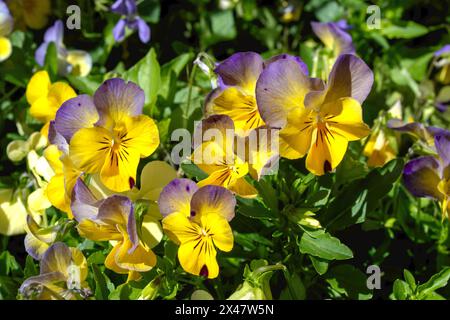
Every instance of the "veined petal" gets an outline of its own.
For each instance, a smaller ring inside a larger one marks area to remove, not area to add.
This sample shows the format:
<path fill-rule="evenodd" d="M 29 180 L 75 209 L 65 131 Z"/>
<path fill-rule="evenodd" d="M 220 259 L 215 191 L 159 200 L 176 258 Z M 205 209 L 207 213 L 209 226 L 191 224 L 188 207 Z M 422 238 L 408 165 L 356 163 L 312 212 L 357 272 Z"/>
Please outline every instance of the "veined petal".
<path fill-rule="evenodd" d="M 421 197 L 429 197 L 441 200 L 442 196 L 438 189 L 438 185 L 441 180 L 439 175 L 440 165 L 439 161 L 435 158 L 430 156 L 416 158 L 410 161 L 404 166 L 403 177 L 404 183 L 407 188 L 414 196 Z"/>
<path fill-rule="evenodd" d="M 222 83 L 226 86 L 238 86 L 248 94 L 254 95 L 255 91 L 256 82 L 263 69 L 263 60 L 259 54 L 252 52 L 240 52 L 234 54 L 219 64 L 214 71 L 218 74 Z"/>
<path fill-rule="evenodd" d="M 89 219 L 92 220 L 96 219 L 98 212 L 98 208 L 101 203 L 93 194 L 86 185 L 81 178 L 78 178 L 74 186 L 72 194 L 71 209 L 74 216 L 77 221 L 80 222 L 85 219 Z"/>
<path fill-rule="evenodd" d="M 266 67 L 270 64 L 281 59 L 289 59 L 297 63 L 301 69 L 304 74 L 307 75 L 309 74 L 308 68 L 307 66 L 300 57 L 287 54 L 281 54 L 272 57 L 264 62 L 264 67 Z"/>
<path fill-rule="evenodd" d="M 372 85 L 374 80 L 373 73 L 363 60 L 351 54 L 344 54 L 339 56 L 332 68 L 328 79 L 327 88 L 327 92 L 324 103 L 332 102 L 338 100 L 339 98 L 350 97 L 357 100 L 361 105 L 371 91 Z"/>
<path fill-rule="evenodd" d="M 107 224 L 116 225 L 114 224 L 125 226 L 128 224 L 129 218 L 132 213 L 134 219 L 134 214 L 132 208 L 132 203 L 130 199 L 124 196 L 118 195 L 113 195 L 104 200 L 99 207 L 99 211 L 96 219 L 97 219 Z"/>
<path fill-rule="evenodd" d="M 191 200 L 191 212 L 190 216 L 194 219 L 201 219 L 201 217 L 211 214 L 216 214 L 224 217 L 227 221 L 231 221 L 233 218 L 235 213 L 236 199 L 230 191 L 223 187 L 212 185 L 208 185 L 201 188 L 194 193 Z"/>
<path fill-rule="evenodd" d="M 233 234 L 230 226 L 227 220 L 221 215 L 212 214 L 202 217 L 203 223 L 204 228 L 210 232 L 214 244 L 220 251 L 228 252 L 232 250 L 234 242 Z"/>
<path fill-rule="evenodd" d="M 185 214 L 181 212 L 175 212 L 166 216 L 162 221 L 162 225 L 165 232 L 169 237 L 173 241 L 178 244 L 187 243 L 185 242 L 193 241 L 201 237 L 201 231 L 200 227 L 196 224 L 191 222 Z"/>
<path fill-rule="evenodd" d="M 261 74 L 257 82 L 256 91 L 256 97 L 258 108 L 262 118 L 268 126 L 279 128 L 283 127 L 286 123 L 289 113 L 296 108 L 303 109 L 304 98 L 310 87 L 310 82 L 308 78 L 303 72 L 297 63 L 290 59 L 280 59 L 270 64 Z"/>
<path fill-rule="evenodd" d="M 32 104 L 41 97 L 47 96 L 49 90 L 51 85 L 50 78 L 46 70 L 36 72 L 34 75 L 33 75 L 28 83 L 26 90 L 26 98 L 29 104 Z"/>
<path fill-rule="evenodd" d="M 178 257 L 181 265 L 184 270 L 192 274 L 205 276 L 210 279 L 218 277 L 219 267 L 216 260 L 216 250 L 211 239 L 204 239 L 200 238 L 200 240 L 192 240 L 181 244 L 178 250 Z"/>
<path fill-rule="evenodd" d="M 245 94 L 236 87 L 228 87 L 220 92 L 217 92 L 210 100 L 206 106 L 206 110 L 207 114 L 221 114 L 229 116 L 233 121 L 238 134 L 244 134 L 249 130 L 257 128 L 264 125 L 264 122 L 261 117 L 258 110 L 254 94 L 250 95 Z"/>
<path fill-rule="evenodd" d="M 49 143 L 57 146 L 59 150 L 66 154 L 70 153 L 69 152 L 69 146 L 67 140 L 56 130 L 55 125 L 55 121 L 50 121 L 49 124 L 48 135 L 48 139 Z"/>
<path fill-rule="evenodd" d="M 303 157 L 308 151 L 310 149 L 313 130 L 312 121 L 310 118 L 312 113 L 311 109 L 306 109 L 302 110 L 294 110 L 289 118 L 290 120 L 283 129 L 280 130 L 279 135 L 279 141 L 280 155 L 285 158 L 292 159 L 297 159 Z"/>
<path fill-rule="evenodd" d="M 366 136 L 370 133 L 370 128 L 363 122 L 361 106 L 357 100 L 350 98 L 342 98 L 334 102 L 324 105 L 321 110 L 321 115 L 326 121 L 329 126 L 331 131 L 344 137 L 350 141 L 358 140 Z"/>
<path fill-rule="evenodd" d="M 123 269 L 140 272 L 145 272 L 151 270 L 156 264 L 157 260 L 155 254 L 151 250 L 146 248 L 140 244 L 136 247 L 128 237 L 124 237 L 124 241 L 121 244 L 115 256 L 115 261 L 118 266 Z"/>
<path fill-rule="evenodd" d="M 95 241 L 104 241 L 115 240 L 120 241 L 123 239 L 122 235 L 116 227 L 115 225 L 111 225 L 103 223 L 93 221 L 88 219 L 84 219 L 78 224 L 77 229 L 81 237 L 89 239 Z"/>
<path fill-rule="evenodd" d="M 118 78 L 114 78 L 105 81 L 94 94 L 94 103 L 98 110 L 102 123 L 107 122 L 110 120 L 115 121 L 120 121 L 123 117 L 130 116 L 136 116 L 142 114 L 145 98 L 144 91 L 139 86 L 132 82 L 126 82 L 122 79 Z"/>
<path fill-rule="evenodd" d="M 444 167 L 450 166 L 450 133 L 447 135 L 439 135 L 435 136 L 435 146 L 438 153 L 443 162 Z"/>
<path fill-rule="evenodd" d="M 50 244 L 46 243 L 47 242 L 42 241 L 29 232 L 25 237 L 24 242 L 25 249 L 28 254 L 36 260 L 41 260 L 44 254 L 47 250 L 49 248 Z"/>
<path fill-rule="evenodd" d="M 244 198 L 253 198 L 257 196 L 258 192 L 250 183 L 246 181 L 244 177 L 241 177 L 236 180 L 233 184 L 229 186 L 229 190 L 230 190 L 236 194 Z"/>
<path fill-rule="evenodd" d="M 313 132 L 310 150 L 306 159 L 306 166 L 308 170 L 314 174 L 319 176 L 335 169 L 342 160 L 347 149 L 348 141 L 345 137 L 337 133 L 331 133 L 324 128 L 316 128 Z"/>
<path fill-rule="evenodd" d="M 68 141 L 70 141 L 75 132 L 83 128 L 91 128 L 99 120 L 99 116 L 91 97 L 87 95 L 80 95 L 76 97 L 65 101 L 56 113 L 55 122 L 55 128 L 59 134 L 60 134 Z"/>
<path fill-rule="evenodd" d="M 191 199 L 193 195 L 198 189 L 196 183 L 191 180 L 187 179 L 175 179 L 168 184 L 168 185 L 164 187 L 159 197 L 158 203 L 161 214 L 165 217 L 172 213 L 177 212 L 184 214 L 186 217 L 190 216 L 190 205 Z"/>
<path fill-rule="evenodd" d="M 112 144 L 112 137 L 108 130 L 101 127 L 94 127 L 92 128 L 84 128 L 77 131 L 73 136 L 70 142 L 69 153 L 75 166 L 82 171 L 89 173 L 95 173 L 100 172 L 108 158 L 107 158 L 110 153 L 110 148 Z"/>
<path fill-rule="evenodd" d="M 126 133 L 124 137 L 121 142 L 121 145 L 126 148 L 134 150 L 142 157 L 146 157 L 150 155 L 155 151 L 159 144 L 159 132 L 157 127 L 154 121 L 149 117 L 145 115 L 139 115 L 139 116 L 127 118 L 125 123 L 126 129 Z"/>
<path fill-rule="evenodd" d="M 70 266 L 72 254 L 68 246 L 61 242 L 56 242 L 48 248 L 43 257 L 40 263 L 40 268 L 41 274 L 55 272 L 60 272 L 66 275 L 68 267 Z"/>

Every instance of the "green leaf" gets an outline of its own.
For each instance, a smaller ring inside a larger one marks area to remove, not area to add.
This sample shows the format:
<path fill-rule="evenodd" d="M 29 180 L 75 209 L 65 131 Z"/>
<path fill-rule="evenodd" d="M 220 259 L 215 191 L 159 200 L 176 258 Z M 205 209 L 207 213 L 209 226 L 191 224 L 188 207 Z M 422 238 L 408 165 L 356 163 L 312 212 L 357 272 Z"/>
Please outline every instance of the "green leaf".
<path fill-rule="evenodd" d="M 170 94 L 171 89 L 171 85 L 174 81 L 180 74 L 181 72 L 192 59 L 193 57 L 193 53 L 185 53 L 164 64 L 161 68 L 161 86 L 159 92 L 160 95 L 166 99 L 167 99 Z"/>
<path fill-rule="evenodd" d="M 416 289 L 416 282 L 414 277 L 411 272 L 410 272 L 406 269 L 404 269 L 404 278 L 410 287 L 413 291 Z"/>
<path fill-rule="evenodd" d="M 8 252 L 9 251 L 5 251 L 0 254 L 0 275 L 5 276 L 22 276 L 22 270 L 20 264 L 16 261 L 15 257 Z"/>
<path fill-rule="evenodd" d="M 340 240 L 321 230 L 317 232 L 305 232 L 302 237 L 299 244 L 300 253 L 307 254 L 328 260 L 344 260 L 353 258 L 353 254 L 350 248 L 340 242 Z M 309 235 L 313 233 L 313 236 Z"/>
<path fill-rule="evenodd" d="M 350 265 L 340 265 L 331 269 L 326 275 L 326 280 L 335 291 L 341 295 L 351 299 L 366 300 L 370 299 L 372 297 L 372 293 L 370 289 L 368 289 L 366 281 L 367 281 L 367 276 L 363 272 L 356 268 Z"/>
<path fill-rule="evenodd" d="M 106 275 L 100 271 L 99 267 L 95 264 L 91 265 L 93 272 L 94 278 L 96 286 L 95 291 L 95 296 L 97 300 L 108 300 L 109 291 L 107 285 Z"/>
<path fill-rule="evenodd" d="M 151 106 L 155 103 L 156 99 L 161 83 L 160 71 L 160 67 L 156 57 L 156 54 L 153 48 L 147 53 L 148 54 L 137 63 L 123 74 L 124 79 L 135 83 L 141 87 L 144 91 L 145 95 L 145 102 L 146 106 Z"/>
<path fill-rule="evenodd" d="M 450 278 L 450 267 L 447 267 L 443 269 L 438 273 L 434 275 L 425 283 L 417 287 L 417 291 L 418 293 L 419 299 L 422 299 L 433 293 L 436 289 L 442 288 L 446 286 Z"/>
<path fill-rule="evenodd" d="M 321 258 L 319 257 L 315 257 L 311 255 L 309 255 L 309 257 L 312 263 L 314 268 L 319 275 L 322 275 L 326 273 L 328 269 L 329 265 L 329 261 Z"/>
<path fill-rule="evenodd" d="M 55 79 L 58 73 L 58 54 L 56 46 L 54 42 L 52 42 L 48 45 L 45 59 L 44 68 L 48 71 L 51 79 Z"/>
<path fill-rule="evenodd" d="M 26 258 L 26 260 L 24 270 L 24 277 L 25 279 L 30 277 L 35 276 L 39 274 L 39 270 L 32 257 L 28 255 Z"/>
<path fill-rule="evenodd" d="M 393 293 L 396 300 L 406 300 L 412 295 L 412 291 L 408 284 L 405 281 L 398 279 L 394 281 L 393 289 Z"/>
<path fill-rule="evenodd" d="M 413 21 L 406 22 L 402 22 L 397 25 L 393 25 L 383 26 L 381 29 L 381 33 L 390 39 L 410 39 L 422 36 L 428 33 L 430 31 L 426 27 Z"/>

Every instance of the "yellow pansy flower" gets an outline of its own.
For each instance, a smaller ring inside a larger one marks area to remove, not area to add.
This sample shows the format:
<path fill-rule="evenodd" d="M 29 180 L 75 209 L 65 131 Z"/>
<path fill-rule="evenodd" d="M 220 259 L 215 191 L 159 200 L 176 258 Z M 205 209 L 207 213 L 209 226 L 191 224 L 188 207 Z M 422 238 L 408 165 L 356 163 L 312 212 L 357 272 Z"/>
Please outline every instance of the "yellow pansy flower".
<path fill-rule="evenodd" d="M 16 22 L 17 27 L 20 29 L 25 29 L 25 26 L 29 27 L 33 29 L 42 29 L 46 25 L 48 21 L 48 17 L 51 13 L 50 0 L 8 0 L 7 2 Z"/>

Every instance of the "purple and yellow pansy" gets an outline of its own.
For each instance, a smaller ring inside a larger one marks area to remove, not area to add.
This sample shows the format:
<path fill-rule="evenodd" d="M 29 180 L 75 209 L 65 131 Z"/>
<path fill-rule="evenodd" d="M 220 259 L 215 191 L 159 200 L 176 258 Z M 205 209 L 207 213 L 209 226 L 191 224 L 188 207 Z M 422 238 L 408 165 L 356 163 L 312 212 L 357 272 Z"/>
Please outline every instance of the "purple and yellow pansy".
<path fill-rule="evenodd" d="M 446 131 L 434 136 L 434 144 L 437 152 L 436 156 L 423 156 L 409 161 L 405 166 L 403 173 L 403 177 L 405 185 L 410 192 L 415 196 L 420 197 L 426 197 L 435 199 L 439 201 L 441 205 L 443 219 L 449 213 L 450 205 L 450 132 Z"/>
<path fill-rule="evenodd" d="M 112 191 L 121 192 L 132 189 L 136 181 L 136 173 L 140 158 L 148 156 L 154 152 L 159 144 L 159 135 L 157 126 L 151 118 L 142 114 L 145 99 L 143 90 L 135 84 L 118 78 L 114 78 L 105 81 L 95 93 L 93 97 L 86 95 L 81 95 L 65 102 L 58 111 L 55 120 L 55 127 L 57 131 L 69 144 L 69 156 L 76 168 L 85 173 L 92 174 L 99 173 L 101 182 Z"/>
<path fill-rule="evenodd" d="M 164 188 L 159 198 L 158 203 L 163 218 L 162 222 L 164 230 L 171 240 L 178 244 L 178 259 L 183 269 L 191 274 L 204 276 L 211 279 L 218 277 L 219 269 L 216 257 L 218 249 L 225 252 L 232 251 L 234 239 L 229 222 L 234 218 L 236 201 L 232 193 L 223 187 L 210 185 L 199 188 L 196 183 L 188 179 L 175 179 Z"/>
<path fill-rule="evenodd" d="M 262 73 L 257 83 L 256 90 L 256 96 L 261 116 L 268 126 L 280 129 L 280 156 L 290 159 L 301 158 L 307 154 L 306 163 L 307 169 L 316 175 L 322 175 L 327 172 L 334 170 L 343 158 L 349 141 L 358 140 L 368 135 L 370 131 L 369 127 L 363 122 L 361 105 L 371 90 L 373 79 L 373 73 L 361 59 L 351 54 L 344 54 L 339 57 L 334 65 L 326 83 L 314 78 L 309 78 L 294 61 L 287 59 L 281 59 L 270 64 Z"/>

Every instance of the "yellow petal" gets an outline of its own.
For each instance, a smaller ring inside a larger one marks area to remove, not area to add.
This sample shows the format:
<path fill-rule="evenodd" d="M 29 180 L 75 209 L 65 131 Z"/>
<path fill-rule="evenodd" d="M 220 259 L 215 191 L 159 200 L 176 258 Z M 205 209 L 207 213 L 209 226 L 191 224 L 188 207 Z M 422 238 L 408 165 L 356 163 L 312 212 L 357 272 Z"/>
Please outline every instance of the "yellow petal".
<path fill-rule="evenodd" d="M 39 71 L 34 74 L 30 80 L 27 86 L 26 91 L 26 96 L 27 100 L 30 105 L 42 97 L 46 97 L 49 91 L 51 84 L 49 76 L 46 70 L 42 70 L 44 71 Z"/>
<path fill-rule="evenodd" d="M 101 127 L 94 127 L 92 128 L 85 128 L 81 129 L 74 134 L 70 142 L 69 154 L 74 165 L 82 171 L 89 173 L 99 173 L 102 168 L 109 153 L 109 150 L 112 143 L 112 138 L 108 130 Z"/>
<path fill-rule="evenodd" d="M 52 204 L 50 202 L 46 195 L 46 188 L 39 188 L 34 191 L 28 196 L 27 203 L 30 210 L 36 212 L 42 212 L 46 210 L 44 209 L 50 208 Z"/>
<path fill-rule="evenodd" d="M 258 193 L 256 189 L 242 177 L 242 178 L 237 179 L 235 183 L 229 187 L 230 190 L 242 197 L 247 198 L 251 198 L 256 197 Z"/>
<path fill-rule="evenodd" d="M 157 201 L 161 192 L 162 188 L 168 184 L 171 181 L 177 177 L 177 173 L 175 169 L 171 166 L 165 162 L 161 161 L 153 161 L 146 164 L 142 170 L 141 175 L 141 186 L 138 197 L 144 199 L 150 200 Z"/>
<path fill-rule="evenodd" d="M 347 149 L 348 142 L 346 138 L 337 133 L 330 134 L 324 130 L 315 129 L 313 133 L 312 142 L 306 161 L 306 166 L 309 171 L 316 175 L 322 175 L 335 169 L 337 165 L 341 162 Z"/>
<path fill-rule="evenodd" d="M 233 246 L 234 240 L 233 234 L 230 226 L 227 220 L 222 216 L 218 214 L 210 214 L 202 217 L 202 224 L 204 229 L 209 230 L 209 233 L 212 234 L 211 239 L 212 237 L 215 246 L 222 251 L 228 252 L 232 250 Z"/>
<path fill-rule="evenodd" d="M 9 39 L 5 37 L 0 37 L 0 62 L 4 61 L 9 58 L 12 52 L 12 47 L 11 43 Z"/>
<path fill-rule="evenodd" d="M 349 141 L 358 140 L 366 136 L 370 133 L 370 128 L 363 122 L 362 115 L 362 110 L 358 101 L 352 98 L 340 98 L 338 101 L 324 105 L 321 110 L 321 115 L 329 120 L 327 120 L 331 131 L 335 132 L 344 137 Z"/>
<path fill-rule="evenodd" d="M 162 221 L 162 225 L 164 230 L 171 240 L 178 244 L 190 241 L 197 238 L 201 231 L 198 225 L 193 223 L 188 219 L 184 213 L 179 212 L 175 212 L 165 217 Z"/>
<path fill-rule="evenodd" d="M 102 224 L 86 219 L 78 224 L 77 228 L 80 235 L 85 238 L 96 241 L 120 240 L 123 238 L 121 234 L 117 228 L 113 225 Z"/>
<path fill-rule="evenodd" d="M 24 159 L 28 153 L 29 149 L 29 143 L 26 141 L 19 140 L 16 140 L 12 141 L 8 144 L 6 149 L 6 153 L 9 159 L 14 162 L 18 162 Z"/>
<path fill-rule="evenodd" d="M 159 221 L 150 215 L 146 214 L 143 219 L 141 230 L 141 239 L 148 248 L 152 248 L 159 244 L 162 239 L 163 233 L 162 227 Z"/>
<path fill-rule="evenodd" d="M 129 149 L 132 149 L 139 153 L 141 157 L 146 157 L 150 155 L 155 151 L 159 144 L 159 132 L 157 127 L 154 121 L 149 117 L 145 115 L 140 115 L 135 117 L 127 117 L 125 122 L 126 130 L 126 134 L 125 138 L 127 141 L 122 143 Z"/>
<path fill-rule="evenodd" d="M 20 197 L 16 195 L 13 196 L 13 189 L 0 189 L 0 234 L 11 236 L 25 233 L 26 219 L 27 215 L 27 211 Z"/>
<path fill-rule="evenodd" d="M 71 73 L 76 76 L 80 76 L 83 77 L 87 76 L 90 72 L 92 67 L 92 59 L 90 55 L 86 52 L 81 50 L 69 50 L 67 56 L 67 62 L 71 64 L 72 65 L 72 69 Z"/>
<path fill-rule="evenodd" d="M 218 277 L 219 267 L 216 260 L 216 250 L 211 239 L 202 239 L 200 240 L 193 240 L 181 244 L 178 250 L 178 256 L 180 264 L 185 271 L 195 275 L 204 275 L 211 279 Z"/>
<path fill-rule="evenodd" d="M 119 267 L 127 270 L 141 272 L 145 272 L 150 270 L 156 265 L 157 259 L 155 254 L 151 250 L 146 248 L 140 244 L 136 248 L 135 250 L 130 253 L 129 250 L 134 246 L 127 236 L 125 240 L 120 247 L 116 254 L 115 259 L 116 263 Z"/>

